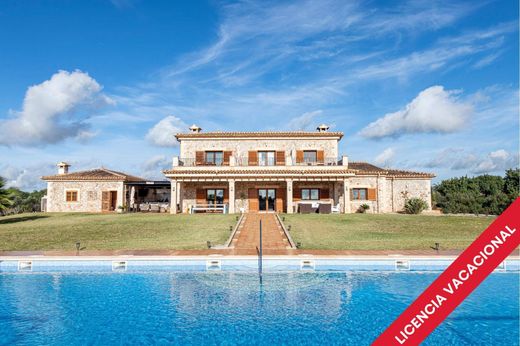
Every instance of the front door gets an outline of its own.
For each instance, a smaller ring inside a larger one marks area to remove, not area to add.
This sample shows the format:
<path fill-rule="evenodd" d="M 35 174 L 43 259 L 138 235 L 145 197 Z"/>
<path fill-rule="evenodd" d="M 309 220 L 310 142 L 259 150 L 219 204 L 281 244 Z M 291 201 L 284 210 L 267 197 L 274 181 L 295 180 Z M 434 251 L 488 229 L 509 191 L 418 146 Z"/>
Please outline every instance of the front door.
<path fill-rule="evenodd" d="M 258 189 L 258 197 L 259 211 L 275 211 L 276 193 L 276 189 Z"/>

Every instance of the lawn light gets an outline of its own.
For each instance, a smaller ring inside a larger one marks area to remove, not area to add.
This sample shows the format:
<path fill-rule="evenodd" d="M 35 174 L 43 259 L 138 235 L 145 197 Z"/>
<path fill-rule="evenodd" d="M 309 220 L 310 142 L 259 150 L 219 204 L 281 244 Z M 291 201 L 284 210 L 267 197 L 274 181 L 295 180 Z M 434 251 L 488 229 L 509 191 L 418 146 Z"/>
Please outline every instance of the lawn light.
<path fill-rule="evenodd" d="M 440 247 L 440 243 L 436 242 L 435 245 L 435 250 L 438 251 L 439 251 Z"/>
<path fill-rule="evenodd" d="M 233 230 L 233 226 L 229 226 L 229 231 L 232 232 Z"/>
<path fill-rule="evenodd" d="M 78 240 L 75 245 L 76 245 L 77 254 L 79 254 L 80 249 L 81 245 L 81 244 Z"/>
<path fill-rule="evenodd" d="M 209 241 L 207 241 L 207 248 L 210 249 L 211 247 L 211 242 Z"/>
<path fill-rule="evenodd" d="M 296 245 L 297 248 L 301 248 L 302 247 L 302 243 L 301 242 L 297 242 Z"/>

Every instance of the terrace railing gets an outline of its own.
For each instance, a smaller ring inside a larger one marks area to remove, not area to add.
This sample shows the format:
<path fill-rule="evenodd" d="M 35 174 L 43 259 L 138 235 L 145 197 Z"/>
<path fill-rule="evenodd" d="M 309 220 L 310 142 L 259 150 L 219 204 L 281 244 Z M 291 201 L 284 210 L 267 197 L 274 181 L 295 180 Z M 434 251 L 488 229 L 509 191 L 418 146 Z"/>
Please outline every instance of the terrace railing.
<path fill-rule="evenodd" d="M 188 167 L 203 166 L 256 166 L 261 167 L 282 166 L 282 164 L 277 164 L 276 160 L 268 160 L 264 161 L 258 160 L 251 162 L 248 157 L 235 157 L 231 156 L 228 161 L 219 160 L 215 161 L 197 160 L 194 158 L 178 158 L 178 166 Z M 299 162 L 290 158 L 286 158 L 283 166 L 289 166 L 293 165 L 302 166 L 335 166 L 342 165 L 342 160 L 334 157 L 328 157 L 321 161 L 315 160 L 306 160 Z"/>

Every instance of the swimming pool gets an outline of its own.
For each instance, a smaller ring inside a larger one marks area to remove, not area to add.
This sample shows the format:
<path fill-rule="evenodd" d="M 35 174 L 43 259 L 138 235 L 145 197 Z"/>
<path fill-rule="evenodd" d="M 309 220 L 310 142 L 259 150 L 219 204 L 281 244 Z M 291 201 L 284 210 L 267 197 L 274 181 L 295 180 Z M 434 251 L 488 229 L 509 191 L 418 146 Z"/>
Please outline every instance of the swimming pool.
<path fill-rule="evenodd" d="M 261 283 L 257 274 L 250 272 L 144 272 L 119 273 L 101 272 L 73 273 L 0 273 L 0 343 L 26 345 L 143 344 L 276 345 L 280 344 L 303 345 L 319 344 L 336 345 L 367 345 L 438 276 L 440 272 L 359 272 L 355 271 L 317 272 L 266 272 Z M 478 344 L 517 345 L 519 338 L 519 272 L 493 273 L 426 341 L 426 345 L 474 345 Z"/>

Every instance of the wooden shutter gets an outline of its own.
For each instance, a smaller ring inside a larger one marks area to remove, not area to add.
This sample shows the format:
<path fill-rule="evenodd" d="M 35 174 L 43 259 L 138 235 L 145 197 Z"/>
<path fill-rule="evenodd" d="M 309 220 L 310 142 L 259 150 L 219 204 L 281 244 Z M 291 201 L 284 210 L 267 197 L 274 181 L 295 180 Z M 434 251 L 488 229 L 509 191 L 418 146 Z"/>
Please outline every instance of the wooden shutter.
<path fill-rule="evenodd" d="M 223 154 L 223 165 L 229 166 L 230 160 L 230 156 L 232 155 L 232 151 L 224 151 Z"/>
<path fill-rule="evenodd" d="M 304 159 L 304 152 L 301 150 L 297 150 L 296 153 L 296 163 L 303 163 Z"/>
<path fill-rule="evenodd" d="M 323 188 L 325 189 L 320 189 L 319 193 L 320 197 L 320 199 L 324 199 L 325 200 L 330 198 L 329 192 L 329 188 Z"/>
<path fill-rule="evenodd" d="M 297 201 L 301 200 L 301 188 L 293 188 L 293 201 Z"/>
<path fill-rule="evenodd" d="M 102 191 L 102 211 L 110 211 L 110 192 L 108 191 Z"/>
<path fill-rule="evenodd" d="M 250 188 L 248 191 L 249 208 L 249 212 L 253 212 L 258 211 L 259 206 L 258 201 L 258 197 L 257 190 L 254 188 Z"/>
<path fill-rule="evenodd" d="M 276 165 L 281 165 L 281 166 L 285 165 L 285 151 L 276 151 Z"/>
<path fill-rule="evenodd" d="M 199 204 L 206 204 L 206 190 L 201 188 L 198 188 L 196 191 L 196 203 Z"/>
<path fill-rule="evenodd" d="M 276 212 L 281 213 L 285 211 L 285 197 L 286 189 L 284 188 L 277 188 L 276 191 L 276 199 L 275 208 Z"/>
<path fill-rule="evenodd" d="M 225 205 L 227 203 L 229 203 L 229 189 L 224 189 L 224 201 Z"/>
<path fill-rule="evenodd" d="M 196 151 L 196 165 L 204 165 L 205 157 L 205 152 L 203 151 Z"/>
<path fill-rule="evenodd" d="M 324 163 L 324 151 L 322 150 L 318 150 L 317 153 L 317 162 L 320 163 Z"/>
<path fill-rule="evenodd" d="M 375 188 L 371 188 L 367 189 L 367 199 L 371 201 L 373 201 L 377 200 L 377 192 Z"/>
<path fill-rule="evenodd" d="M 249 151 L 248 154 L 248 165 L 251 166 L 257 166 L 258 164 L 258 155 L 257 151 Z"/>

